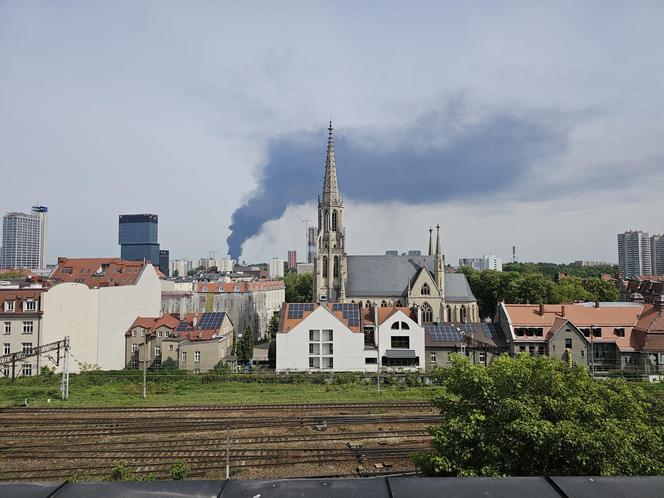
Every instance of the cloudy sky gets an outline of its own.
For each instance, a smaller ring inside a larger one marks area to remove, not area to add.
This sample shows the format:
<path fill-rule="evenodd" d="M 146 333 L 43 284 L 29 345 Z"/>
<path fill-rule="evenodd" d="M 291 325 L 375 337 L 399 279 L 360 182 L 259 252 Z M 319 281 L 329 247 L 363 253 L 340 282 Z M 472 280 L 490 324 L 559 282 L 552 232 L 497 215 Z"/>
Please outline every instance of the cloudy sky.
<path fill-rule="evenodd" d="M 75 1 L 0 1 L 0 212 L 25 211 L 37 201 L 50 209 L 49 258 L 118 255 L 117 218 L 119 213 L 154 212 L 160 216 L 160 243 L 176 257 L 224 256 L 231 249 L 250 262 L 285 255 L 290 247 L 304 254 L 306 219 L 315 219 L 325 160 L 327 120 L 334 119 L 339 182 L 346 199 L 347 249 L 352 255 L 425 248 L 428 226 L 441 223 L 448 262 L 488 252 L 509 258 L 513 244 L 521 261 L 617 260 L 616 233 L 630 228 L 664 233 L 664 3 L 631 1 L 509 2 L 365 2 Z"/>

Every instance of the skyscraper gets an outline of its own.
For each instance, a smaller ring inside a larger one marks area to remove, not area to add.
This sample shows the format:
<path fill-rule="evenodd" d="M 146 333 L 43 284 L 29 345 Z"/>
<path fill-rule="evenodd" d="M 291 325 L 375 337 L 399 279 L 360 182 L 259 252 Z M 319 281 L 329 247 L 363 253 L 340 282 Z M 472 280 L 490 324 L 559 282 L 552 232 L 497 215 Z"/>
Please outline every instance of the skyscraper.
<path fill-rule="evenodd" d="M 121 247 L 121 259 L 131 261 L 137 261 L 148 260 L 155 266 L 159 266 L 160 262 L 160 255 L 158 239 L 158 216 L 154 214 L 128 214 L 119 216 L 119 243 Z"/>
<path fill-rule="evenodd" d="M 296 269 L 297 261 L 297 257 L 296 250 L 289 250 L 288 253 L 288 270 L 294 270 Z"/>
<path fill-rule="evenodd" d="M 307 263 L 313 263 L 315 257 L 316 251 L 317 229 L 316 227 L 308 227 L 307 232 Z"/>
<path fill-rule="evenodd" d="M 639 275 L 652 275 L 651 242 L 648 232 L 636 231 L 629 231 L 622 234 L 618 234 L 618 244 L 619 266 L 620 272 L 624 277 L 629 278 Z"/>
<path fill-rule="evenodd" d="M 169 250 L 159 250 L 159 268 L 162 273 L 166 276 L 170 276 Z"/>
<path fill-rule="evenodd" d="M 652 275 L 664 275 L 664 235 L 653 235 L 650 239 L 651 249 L 652 271 Z"/>
<path fill-rule="evenodd" d="M 32 214 L 14 212 L 6 214 L 3 219 L 3 232 L 2 249 L 0 253 L 0 269 L 13 268 L 44 269 L 46 264 L 46 254 L 47 206 L 32 206 Z"/>

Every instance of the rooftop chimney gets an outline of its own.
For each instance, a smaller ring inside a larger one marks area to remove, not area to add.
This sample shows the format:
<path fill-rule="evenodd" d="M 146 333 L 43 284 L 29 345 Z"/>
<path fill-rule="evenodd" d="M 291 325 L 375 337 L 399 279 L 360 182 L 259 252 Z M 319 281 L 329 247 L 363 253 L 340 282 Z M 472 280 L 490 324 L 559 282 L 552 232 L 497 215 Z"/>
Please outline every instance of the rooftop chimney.
<path fill-rule="evenodd" d="M 562 305 L 561 308 L 561 315 L 564 319 L 565 315 L 565 305 Z"/>
<path fill-rule="evenodd" d="M 600 305 L 599 301 L 595 301 L 594 306 L 595 304 L 595 308 L 599 308 L 600 306 Z"/>
<path fill-rule="evenodd" d="M 540 316 L 544 316 L 544 304 L 542 303 L 540 303 L 539 308 L 539 312 Z"/>

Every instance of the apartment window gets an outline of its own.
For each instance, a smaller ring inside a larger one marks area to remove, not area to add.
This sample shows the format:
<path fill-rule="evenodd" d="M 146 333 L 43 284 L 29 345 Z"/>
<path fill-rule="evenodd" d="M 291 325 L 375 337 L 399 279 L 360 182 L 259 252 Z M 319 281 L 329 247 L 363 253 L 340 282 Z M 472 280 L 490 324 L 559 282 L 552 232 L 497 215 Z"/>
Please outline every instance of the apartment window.
<path fill-rule="evenodd" d="M 154 351 L 154 353 L 156 357 L 161 356 L 161 346 L 155 346 Z"/>
<path fill-rule="evenodd" d="M 486 353 L 482 351 L 480 353 L 479 351 L 478 359 L 480 363 L 485 363 L 486 357 Z"/>
<path fill-rule="evenodd" d="M 377 364 L 377 358 L 373 357 L 369 357 L 365 358 L 365 364 L 369 365 L 373 364 Z"/>
<path fill-rule="evenodd" d="M 430 362 L 434 364 L 437 362 L 436 352 L 431 352 L 430 355 Z"/>
<path fill-rule="evenodd" d="M 565 338 L 565 348 L 567 349 L 571 349 L 572 347 L 572 339 L 570 338 Z"/>
<path fill-rule="evenodd" d="M 136 330 L 132 330 L 131 332 L 131 336 L 134 337 L 136 337 Z"/>
<path fill-rule="evenodd" d="M 194 360 L 196 363 L 200 363 L 201 359 L 201 352 L 199 351 L 195 351 L 194 354 Z"/>
<path fill-rule="evenodd" d="M 23 324 L 23 334 L 32 334 L 33 332 L 33 322 L 31 321 L 24 321 Z"/>
<path fill-rule="evenodd" d="M 182 363 L 186 363 L 187 359 L 187 352 L 184 352 L 184 350 L 181 354 L 181 361 Z"/>
<path fill-rule="evenodd" d="M 138 360 L 135 358 L 133 358 L 131 362 L 131 368 L 135 369 L 138 368 Z"/>
<path fill-rule="evenodd" d="M 22 343 L 22 352 L 25 353 L 31 353 L 32 351 L 32 344 L 31 342 L 29 343 Z"/>
<path fill-rule="evenodd" d="M 23 364 L 21 370 L 21 374 L 24 376 L 31 376 L 32 374 L 32 365 L 30 364 Z"/>
<path fill-rule="evenodd" d="M 310 330 L 309 333 L 309 340 L 312 341 L 319 341 L 320 339 L 320 331 L 318 330 Z"/>
<path fill-rule="evenodd" d="M 10 343 L 4 343 L 4 347 L 3 352 L 4 355 L 7 355 L 11 353 L 11 347 Z"/>
<path fill-rule="evenodd" d="M 169 351 L 173 351 L 174 347 L 174 346 L 173 344 L 169 344 Z"/>
<path fill-rule="evenodd" d="M 32 300 L 29 300 L 25 302 L 25 307 L 26 305 L 25 311 L 36 311 L 36 301 Z"/>
<path fill-rule="evenodd" d="M 333 341 L 333 330 L 323 330 L 322 333 L 322 340 L 325 342 L 329 342 Z"/>
<path fill-rule="evenodd" d="M 309 354 L 312 354 L 317 355 L 320 353 L 319 346 L 318 344 L 309 344 Z"/>
<path fill-rule="evenodd" d="M 161 331 L 157 331 L 157 337 L 161 338 L 162 337 L 162 333 Z"/>
<path fill-rule="evenodd" d="M 581 357 L 584 357 L 585 355 L 585 351 L 582 349 L 580 352 Z"/>
<path fill-rule="evenodd" d="M 403 348 L 408 349 L 409 347 L 409 337 L 407 336 L 392 336 L 391 339 L 391 347 L 392 349 Z"/>
<path fill-rule="evenodd" d="M 521 352 L 525 352 L 526 350 L 526 349 L 525 345 L 520 345 L 519 347 L 519 351 Z"/>
<path fill-rule="evenodd" d="M 131 347 L 131 352 L 134 353 L 138 351 L 138 346 L 139 348 L 138 344 L 132 344 Z"/>
<path fill-rule="evenodd" d="M 5 313 L 6 312 L 12 312 L 14 311 L 15 303 L 14 301 L 5 301 L 4 306 Z"/>
<path fill-rule="evenodd" d="M 590 328 L 580 328 L 579 330 L 582 332 L 585 337 L 589 338 L 591 334 Z"/>
<path fill-rule="evenodd" d="M 9 335 L 11 332 L 11 322 L 4 322 L 4 333 L 5 335 Z"/>
<path fill-rule="evenodd" d="M 332 355 L 333 353 L 333 344 L 323 344 L 323 354 L 326 355 Z"/>
<path fill-rule="evenodd" d="M 145 329 L 141 329 L 140 334 L 141 337 L 144 337 L 145 335 L 145 331 L 146 333 Z"/>
<path fill-rule="evenodd" d="M 614 328 L 614 335 L 616 335 L 618 337 L 625 337 L 625 329 L 623 328 Z"/>
<path fill-rule="evenodd" d="M 520 337 L 524 336 L 525 333 L 523 328 L 515 328 L 515 335 Z"/>
<path fill-rule="evenodd" d="M 535 346 L 531 345 L 529 347 L 529 353 L 530 355 L 534 355 L 535 353 Z"/>
<path fill-rule="evenodd" d="M 320 367 L 320 359 L 317 357 L 310 357 L 309 360 L 309 367 L 315 369 L 319 369 Z"/>
<path fill-rule="evenodd" d="M 600 328 L 593 328 L 592 330 L 594 338 L 595 337 L 601 337 L 602 329 Z"/>

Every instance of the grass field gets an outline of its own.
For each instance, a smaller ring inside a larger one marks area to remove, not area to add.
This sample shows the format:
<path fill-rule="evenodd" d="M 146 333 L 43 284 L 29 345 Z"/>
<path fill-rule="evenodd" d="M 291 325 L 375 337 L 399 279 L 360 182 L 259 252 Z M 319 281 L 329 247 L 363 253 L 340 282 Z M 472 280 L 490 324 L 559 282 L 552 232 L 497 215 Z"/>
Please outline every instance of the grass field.
<path fill-rule="evenodd" d="M 251 383 L 232 381 L 222 381 L 203 384 L 199 382 L 176 380 L 169 382 L 148 382 L 148 395 L 146 399 L 142 398 L 143 383 L 135 380 L 121 381 L 113 380 L 100 383 L 72 382 L 68 401 L 60 400 L 59 379 L 27 378 L 13 382 L 3 380 L 0 384 L 0 407 L 21 405 L 26 398 L 33 407 L 60 406 L 82 407 L 89 406 L 166 406 L 170 405 L 249 404 L 316 402 L 380 401 L 393 400 L 425 400 L 433 398 L 440 388 L 432 386 L 409 387 L 404 385 L 384 387 L 378 392 L 377 387 L 360 383 L 328 384 L 297 383 L 293 384 L 269 383 Z"/>

